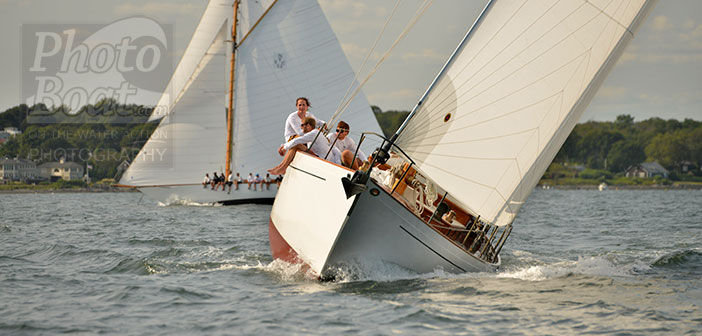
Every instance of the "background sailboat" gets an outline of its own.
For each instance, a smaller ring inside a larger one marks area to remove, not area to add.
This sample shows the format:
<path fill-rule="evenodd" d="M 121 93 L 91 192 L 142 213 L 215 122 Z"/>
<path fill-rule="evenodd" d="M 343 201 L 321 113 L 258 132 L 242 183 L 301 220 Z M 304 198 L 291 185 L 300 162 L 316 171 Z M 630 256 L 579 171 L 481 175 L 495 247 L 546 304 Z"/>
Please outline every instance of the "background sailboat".
<path fill-rule="evenodd" d="M 320 118 L 328 121 L 354 79 L 354 73 L 316 0 L 263 1 L 241 1 L 236 12 L 236 42 L 231 146 L 231 171 L 240 173 L 244 180 L 249 173 L 265 175 L 267 169 L 276 165 L 281 160 L 276 151 L 283 140 L 284 119 L 295 110 L 295 99 L 300 96 L 309 97 L 312 106 L 310 111 Z M 245 186 L 228 194 L 203 188 L 201 184 L 205 173 L 227 171 L 227 112 L 230 66 L 232 51 L 233 0 L 212 0 L 208 5 L 187 48 L 150 120 L 162 119 L 158 127 L 120 180 L 120 184 L 137 188 L 151 198 L 164 202 L 174 201 L 235 203 L 272 201 L 277 188 L 273 186 L 264 192 L 250 190 Z M 381 131 L 365 97 L 362 93 L 356 96 L 348 108 L 345 120 L 355 129 Z"/>

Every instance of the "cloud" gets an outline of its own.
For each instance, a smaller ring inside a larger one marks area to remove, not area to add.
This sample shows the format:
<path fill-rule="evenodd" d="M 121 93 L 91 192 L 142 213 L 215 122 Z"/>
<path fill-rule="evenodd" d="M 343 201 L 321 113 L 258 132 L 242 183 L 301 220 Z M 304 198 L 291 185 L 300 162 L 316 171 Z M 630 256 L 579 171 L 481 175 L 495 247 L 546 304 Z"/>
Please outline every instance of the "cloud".
<path fill-rule="evenodd" d="M 405 101 L 408 99 L 412 100 L 418 98 L 417 94 L 417 90 L 407 89 L 399 89 L 397 90 L 393 90 L 385 91 L 381 93 L 375 93 L 368 95 L 369 99 L 373 101 L 380 100 L 384 101 L 391 100 L 400 100 Z"/>
<path fill-rule="evenodd" d="M 664 102 L 664 98 L 659 95 L 653 95 L 645 93 L 643 93 L 638 96 L 639 100 L 643 102 L 644 104 L 653 105 L 659 105 L 663 103 Z"/>
<path fill-rule="evenodd" d="M 651 26 L 654 31 L 661 32 L 665 32 L 671 29 L 672 29 L 673 25 L 671 24 L 666 16 L 656 16 L 656 17 L 652 19 L 652 21 Z"/>
<path fill-rule="evenodd" d="M 417 52 L 413 51 L 407 52 L 400 56 L 404 61 L 428 61 L 439 62 L 447 60 L 449 56 L 445 54 L 438 53 L 434 50 L 430 49 L 424 49 Z"/>
<path fill-rule="evenodd" d="M 607 86 L 601 88 L 598 92 L 598 96 L 602 98 L 609 99 L 620 99 L 626 96 L 629 92 L 629 88 L 625 87 Z"/>

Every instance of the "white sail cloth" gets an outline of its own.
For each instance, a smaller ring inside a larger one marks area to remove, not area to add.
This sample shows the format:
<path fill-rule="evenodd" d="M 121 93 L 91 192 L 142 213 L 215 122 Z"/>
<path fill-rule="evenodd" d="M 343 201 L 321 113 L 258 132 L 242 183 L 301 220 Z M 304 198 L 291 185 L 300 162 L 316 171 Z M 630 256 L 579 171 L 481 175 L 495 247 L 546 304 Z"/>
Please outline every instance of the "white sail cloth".
<path fill-rule="evenodd" d="M 321 9 L 315 0 L 290 0 L 280 1 L 242 1 L 239 7 L 238 48 L 236 53 L 232 171 L 244 173 L 262 173 L 278 164 L 280 159 L 277 152 L 286 117 L 295 107 L 297 97 L 307 96 L 311 104 L 310 112 L 324 120 L 329 120 L 354 77 L 354 73 Z M 231 56 L 231 29 L 234 0 L 211 0 L 159 104 L 167 105 L 165 116 L 152 136 L 122 177 L 120 183 L 137 187 L 145 186 L 199 183 L 205 173 L 226 171 L 226 112 L 229 84 L 229 60 Z M 355 129 L 381 132 L 364 94 L 358 94 L 343 118 Z M 155 114 L 152 119 L 161 117 Z M 258 20 L 269 9 L 265 16 Z"/>
<path fill-rule="evenodd" d="M 522 205 L 579 119 L 596 90 L 655 1 L 639 0 L 497 0 L 491 5 L 482 21 L 472 31 L 469 40 L 446 69 L 399 137 L 397 144 L 417 162 L 418 167 L 454 198 L 489 223 L 504 225 L 511 223 Z"/>

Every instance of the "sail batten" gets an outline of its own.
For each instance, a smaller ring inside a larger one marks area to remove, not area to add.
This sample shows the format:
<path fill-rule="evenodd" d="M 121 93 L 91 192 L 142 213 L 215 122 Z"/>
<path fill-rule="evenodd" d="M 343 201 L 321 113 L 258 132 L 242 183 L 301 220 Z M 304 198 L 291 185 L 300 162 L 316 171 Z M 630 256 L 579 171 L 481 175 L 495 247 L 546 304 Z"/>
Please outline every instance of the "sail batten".
<path fill-rule="evenodd" d="M 498 225 L 505 225 L 511 222 L 581 115 L 592 96 L 655 1 L 639 0 L 620 1 L 610 0 L 585 1 L 581 0 L 537 0 L 503 1 L 495 0 L 483 21 L 471 33 L 471 40 L 457 55 L 445 72 L 435 82 L 434 87 L 398 138 L 397 144 L 417 162 L 417 166 L 460 203 L 469 208 L 486 221 Z"/>

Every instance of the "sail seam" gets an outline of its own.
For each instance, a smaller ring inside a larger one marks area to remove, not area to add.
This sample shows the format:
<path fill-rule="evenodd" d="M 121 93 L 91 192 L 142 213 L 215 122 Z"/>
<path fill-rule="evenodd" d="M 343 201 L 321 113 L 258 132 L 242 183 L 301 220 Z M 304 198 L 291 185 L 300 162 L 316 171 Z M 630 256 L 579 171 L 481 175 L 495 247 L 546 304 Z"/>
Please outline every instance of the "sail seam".
<path fill-rule="evenodd" d="M 495 56 L 483 65 L 471 76 L 464 81 L 461 86 L 457 87 L 456 90 L 461 89 L 463 85 L 469 82 L 479 74 L 484 69 L 494 61 L 500 54 L 513 45 L 513 43 L 521 37 L 542 18 L 558 3 L 554 1 L 554 4 L 538 18 L 533 22 L 503 48 L 499 51 L 495 53 Z M 482 48 L 475 52 L 475 55 L 479 55 L 483 49 L 490 45 L 493 41 L 507 25 L 503 25 L 490 39 Z M 518 53 L 505 63 L 507 64 L 538 41 L 538 37 L 529 45 Z M 475 57 L 468 61 L 463 68 L 457 70 L 458 74 L 462 74 L 473 62 Z M 486 79 L 483 79 L 464 92 L 468 92 L 484 81 Z M 513 18 L 526 3 L 515 10 L 515 13 L 510 17 Z M 553 30 L 558 25 L 554 25 L 552 28 L 540 36 L 541 37 Z M 483 77 L 488 78 L 500 69 L 498 69 Z M 438 93 L 443 93 L 443 91 L 439 91 Z M 564 19 L 559 24 L 566 20 Z M 570 16 L 569 14 L 566 18 Z"/>
<path fill-rule="evenodd" d="M 589 5 L 593 8 L 600 12 L 602 14 L 607 17 L 613 22 L 620 26 L 621 27 L 633 38 L 634 34 L 629 28 L 607 13 L 605 11 L 594 4 L 589 0 L 583 0 L 583 2 Z M 619 3 L 622 4 L 624 3 Z"/>
<path fill-rule="evenodd" d="M 422 137 L 422 141 L 439 136 L 451 133 L 492 121 L 517 113 L 526 109 L 537 105 L 555 97 L 563 94 L 562 90 L 533 103 L 519 108 L 515 110 L 506 113 L 477 123 L 466 125 L 460 128 L 453 129 L 444 133 L 440 134 Z M 478 108 L 465 115 L 470 115 L 491 105 L 497 102 L 507 98 L 515 93 L 525 89 L 544 78 L 542 78 L 534 82 L 530 83 L 523 87 L 503 97 Z M 424 133 L 430 132 L 436 128 L 425 130 Z M 406 144 L 416 143 L 416 141 L 407 141 Z M 435 113 L 432 116 L 440 115 L 444 113 Z M 544 76 L 546 77 L 552 74 L 551 73 Z M 572 62 L 568 62 L 564 67 L 569 64 Z M 456 120 L 460 119 L 462 117 L 457 117 Z M 574 62 L 577 58 L 573 60 Z"/>
<path fill-rule="evenodd" d="M 437 147 L 445 145 L 465 144 L 469 143 L 486 141 L 508 137 L 528 133 L 538 129 L 539 126 L 507 134 L 502 134 L 497 136 L 474 139 L 463 141 L 446 142 L 425 144 L 421 144 L 416 145 L 417 148 L 429 146 Z M 413 151 L 413 153 L 429 154 L 429 152 L 424 153 L 417 151 Z M 441 156 L 443 154 L 435 154 Z M 512 159 L 510 158 L 504 158 L 507 159 Z"/>
<path fill-rule="evenodd" d="M 562 39 L 558 41 L 528 62 L 519 68 L 515 70 L 484 90 L 474 95 L 457 107 L 467 104 L 468 102 L 478 96 L 502 82 L 504 79 L 523 69 L 537 60 L 545 54 L 562 43 L 562 42 L 571 37 L 577 32 L 597 18 L 597 16 L 593 16 L 591 19 L 584 23 Z M 591 51 L 588 49 L 560 67 L 542 77 L 506 95 L 480 107 L 470 112 L 455 118 L 455 120 L 459 120 L 468 116 L 501 100 L 508 98 L 516 93 L 525 89 L 549 76 L 580 58 Z M 426 117 L 428 118 L 438 115 L 442 115 L 444 110 L 440 109 Z M 549 32 L 554 29 L 557 25 L 556 25 L 540 36 L 542 37 Z M 559 24 L 563 22 L 567 18 L 571 16 L 574 13 L 572 12 L 564 18 Z M 464 95 L 471 91 L 472 88 L 465 91 Z M 519 52 L 520 55 L 526 48 Z M 462 83 L 466 83 L 469 81 L 467 80 Z M 460 85 L 457 89 L 461 88 Z M 510 61 L 515 58 L 513 57 Z M 510 44 L 514 42 L 513 40 Z"/>

